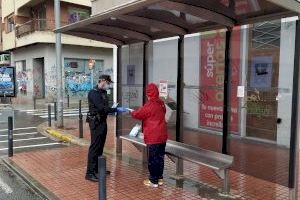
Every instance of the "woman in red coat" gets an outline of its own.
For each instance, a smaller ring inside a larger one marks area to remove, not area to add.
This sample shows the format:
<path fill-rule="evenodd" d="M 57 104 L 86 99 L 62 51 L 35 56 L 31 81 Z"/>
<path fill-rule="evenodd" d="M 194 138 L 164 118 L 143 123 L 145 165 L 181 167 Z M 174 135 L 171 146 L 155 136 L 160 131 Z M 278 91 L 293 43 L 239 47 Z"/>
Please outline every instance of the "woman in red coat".
<path fill-rule="evenodd" d="M 165 148 L 168 137 L 167 129 L 167 125 L 165 119 L 166 110 L 164 102 L 159 98 L 159 92 L 157 86 L 152 83 L 147 86 L 146 90 L 146 94 L 148 98 L 147 103 L 136 111 L 133 111 L 131 114 L 133 118 L 143 121 L 143 126 L 144 140 L 147 146 L 148 158 L 148 167 L 150 175 L 149 180 L 145 180 L 144 183 L 145 185 L 154 187 L 158 187 L 158 185 L 163 185 L 164 157 L 165 152 Z"/>

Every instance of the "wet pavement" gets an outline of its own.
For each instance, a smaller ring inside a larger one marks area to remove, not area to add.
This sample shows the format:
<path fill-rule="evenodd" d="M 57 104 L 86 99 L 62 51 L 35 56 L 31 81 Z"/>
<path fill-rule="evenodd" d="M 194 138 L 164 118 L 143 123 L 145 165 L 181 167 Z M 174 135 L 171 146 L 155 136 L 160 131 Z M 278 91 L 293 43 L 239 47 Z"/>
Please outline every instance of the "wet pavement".
<path fill-rule="evenodd" d="M 31 127 L 35 127 L 42 123 L 46 121 L 46 119 L 42 119 L 37 116 L 32 115 L 22 112 L 18 110 L 15 110 L 14 113 L 14 128 Z M 5 129 L 8 127 L 7 124 L 8 123 L 0 123 L 0 129 Z M 1 119 L 0 121 L 7 121 L 7 119 Z"/>
<path fill-rule="evenodd" d="M 14 112 L 14 124 L 13 139 L 14 157 L 19 153 L 33 151 L 37 151 L 49 149 L 60 148 L 67 147 L 59 142 L 57 142 L 52 140 L 39 133 L 36 127 L 47 120 L 37 116 L 16 110 Z M 34 200 L 43 199 L 39 196 L 17 176 L 12 172 L 0 161 L 0 200 Z M 7 121 L 6 116 L 0 115 L 2 123 L 0 123 L 0 158 L 6 158 L 8 154 L 8 129 L 7 131 L 8 124 L 4 121 Z"/>
<path fill-rule="evenodd" d="M 41 200 L 42 198 L 38 195 L 17 176 L 12 172 L 1 162 L 0 163 L 0 199 L 3 200 Z"/>
<path fill-rule="evenodd" d="M 26 152 L 30 151 L 46 149 L 62 147 L 66 147 L 64 145 L 58 142 L 52 140 L 37 132 L 37 126 L 46 120 L 37 116 L 31 115 L 24 112 L 16 111 L 14 113 L 14 120 L 15 126 L 13 134 L 13 139 L 14 153 Z M 4 156 L 8 154 L 8 138 L 7 123 L 0 123 L 0 156 Z"/>

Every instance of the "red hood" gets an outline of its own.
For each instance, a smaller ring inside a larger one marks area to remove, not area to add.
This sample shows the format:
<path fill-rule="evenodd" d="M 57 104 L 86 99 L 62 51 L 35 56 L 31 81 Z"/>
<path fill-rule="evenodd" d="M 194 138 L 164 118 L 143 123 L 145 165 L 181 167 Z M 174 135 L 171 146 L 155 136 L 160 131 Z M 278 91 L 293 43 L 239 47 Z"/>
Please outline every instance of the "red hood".
<path fill-rule="evenodd" d="M 152 83 L 148 85 L 146 89 L 146 93 L 147 97 L 151 100 L 154 100 L 159 98 L 159 92 L 157 86 L 153 83 Z"/>

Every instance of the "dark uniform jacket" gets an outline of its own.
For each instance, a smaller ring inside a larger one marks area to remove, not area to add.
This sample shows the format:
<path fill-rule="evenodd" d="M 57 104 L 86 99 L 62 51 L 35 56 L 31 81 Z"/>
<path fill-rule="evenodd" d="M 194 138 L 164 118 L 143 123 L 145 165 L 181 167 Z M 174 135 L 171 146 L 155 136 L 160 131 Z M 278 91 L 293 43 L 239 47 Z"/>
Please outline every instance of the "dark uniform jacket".
<path fill-rule="evenodd" d="M 106 121 L 107 117 L 108 114 L 110 113 L 117 112 L 117 110 L 118 109 L 109 107 L 108 102 L 108 98 L 106 90 L 100 89 L 97 87 L 93 88 L 95 89 L 90 90 L 90 91 L 88 94 L 89 113 L 89 114 L 93 116 L 99 115 L 101 121 Z"/>

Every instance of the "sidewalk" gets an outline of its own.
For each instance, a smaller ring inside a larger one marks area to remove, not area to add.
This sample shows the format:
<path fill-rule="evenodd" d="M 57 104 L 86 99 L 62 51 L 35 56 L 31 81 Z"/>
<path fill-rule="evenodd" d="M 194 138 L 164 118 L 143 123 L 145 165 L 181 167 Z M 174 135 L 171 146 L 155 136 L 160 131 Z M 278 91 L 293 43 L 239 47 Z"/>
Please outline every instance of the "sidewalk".
<path fill-rule="evenodd" d="M 143 168 L 141 164 L 142 155 L 133 145 L 127 142 L 123 142 L 123 156 L 122 161 L 111 154 L 115 151 L 115 128 L 114 117 L 108 117 L 109 131 L 106 145 L 107 159 L 107 168 L 111 170 L 112 174 L 107 180 L 107 187 L 108 199 L 222 199 L 218 194 L 217 188 L 221 188 L 221 182 L 212 171 L 204 167 L 200 167 L 188 162 L 184 162 L 184 171 L 185 179 L 183 183 L 179 183 L 169 177 L 175 172 L 175 165 L 168 159 L 166 159 L 166 185 L 158 189 L 153 189 L 142 186 L 142 182 L 147 176 L 147 169 Z M 11 159 L 12 161 L 56 196 L 61 199 L 97 199 L 98 195 L 97 184 L 88 182 L 84 180 L 86 161 L 88 146 L 72 146 L 67 148 L 17 154 Z M 288 188 L 280 185 L 247 175 L 232 170 L 230 173 L 231 183 L 231 192 L 237 199 L 266 200 L 281 200 L 288 199 Z M 65 131 L 73 135 L 78 136 L 78 124 L 76 120 L 65 120 Z M 89 131 L 86 125 L 84 127 L 84 134 L 85 140 L 89 140 Z M 175 185 L 180 185 L 184 188 L 176 188 Z"/>

